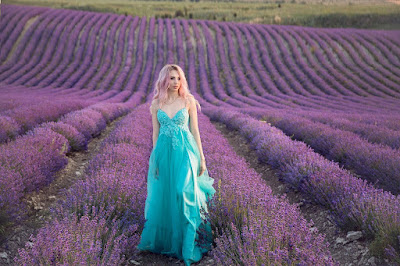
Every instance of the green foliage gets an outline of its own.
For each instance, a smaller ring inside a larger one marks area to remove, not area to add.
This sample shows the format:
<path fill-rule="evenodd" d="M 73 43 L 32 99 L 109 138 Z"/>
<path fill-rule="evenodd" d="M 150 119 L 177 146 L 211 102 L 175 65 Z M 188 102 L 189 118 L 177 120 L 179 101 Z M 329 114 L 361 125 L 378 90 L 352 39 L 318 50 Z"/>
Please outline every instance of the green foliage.
<path fill-rule="evenodd" d="M 9 216 L 4 209 L 0 209 L 0 242 L 4 241 L 6 239 L 4 239 L 6 232 L 9 227 L 13 225 L 13 222 L 11 221 Z"/>
<path fill-rule="evenodd" d="M 114 13 L 141 17 L 172 18 L 176 17 L 190 19 L 201 19 L 221 21 L 231 21 L 249 23 L 256 23 L 273 24 L 276 16 L 281 18 L 280 25 L 296 25 L 316 27 L 338 27 L 400 29 L 400 5 L 391 4 L 386 2 L 379 2 L 368 4 L 361 4 L 354 2 L 339 1 L 335 4 L 318 4 L 305 0 L 272 0 L 266 3 L 222 1 L 151 1 L 117 0 L 113 2 L 102 0 L 63 1 L 51 2 L 47 0 L 14 0 L 11 4 L 17 4 L 41 6 L 49 6 L 55 8 L 65 8 L 79 10 Z"/>
<path fill-rule="evenodd" d="M 183 12 L 184 11 L 178 10 L 175 12 L 175 17 L 184 17 L 185 16 Z"/>
<path fill-rule="evenodd" d="M 393 227 L 393 228 L 388 229 L 380 231 L 376 236 L 374 240 L 370 245 L 371 253 L 372 254 L 378 257 L 386 257 L 386 256 L 390 258 L 397 263 L 400 263 L 400 256 L 399 258 L 400 250 L 400 228 Z"/>
<path fill-rule="evenodd" d="M 324 27 L 343 27 L 366 28 L 370 28 L 375 25 L 388 24 L 386 23 L 400 24 L 400 15 L 396 14 L 380 15 L 376 13 L 372 14 L 355 14 L 351 15 L 347 14 L 335 13 L 336 14 L 319 15 L 311 16 L 305 19 L 299 24 L 308 24 L 309 26 Z"/>

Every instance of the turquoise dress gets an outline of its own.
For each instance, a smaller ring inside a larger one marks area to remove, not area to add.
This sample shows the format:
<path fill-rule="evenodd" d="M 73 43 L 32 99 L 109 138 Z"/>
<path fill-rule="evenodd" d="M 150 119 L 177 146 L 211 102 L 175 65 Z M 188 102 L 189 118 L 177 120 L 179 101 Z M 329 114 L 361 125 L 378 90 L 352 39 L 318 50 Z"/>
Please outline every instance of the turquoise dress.
<path fill-rule="evenodd" d="M 207 168 L 200 177 L 200 153 L 196 142 L 189 128 L 189 113 L 185 106 L 177 112 L 172 119 L 161 109 L 157 109 L 157 118 L 160 124 L 159 136 L 150 156 L 147 183 L 147 196 L 145 204 L 145 223 L 138 249 L 163 254 L 183 260 L 186 266 L 199 261 L 205 253 L 211 249 L 212 237 L 210 224 L 203 221 L 204 217 L 203 210 L 208 213 L 206 202 L 214 195 L 215 191 L 213 187 L 214 179 L 210 177 Z M 198 239 L 203 239 L 200 244 Z"/>

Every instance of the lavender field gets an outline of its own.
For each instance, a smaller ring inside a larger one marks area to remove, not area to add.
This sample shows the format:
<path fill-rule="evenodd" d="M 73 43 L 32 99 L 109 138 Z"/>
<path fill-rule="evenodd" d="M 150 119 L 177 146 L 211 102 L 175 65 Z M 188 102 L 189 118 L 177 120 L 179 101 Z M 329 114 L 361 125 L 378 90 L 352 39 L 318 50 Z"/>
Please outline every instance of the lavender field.
<path fill-rule="evenodd" d="M 208 219 L 213 229 L 214 244 L 208 265 L 336 265 L 341 263 L 331 253 L 324 235 L 304 218 L 300 208 L 283 197 L 276 196 L 258 173 L 239 156 L 214 125 L 218 122 L 245 138 L 261 162 L 275 169 L 281 181 L 310 201 L 329 211 L 331 219 L 340 232 L 360 231 L 368 245 L 369 257 L 373 256 L 388 265 L 400 265 L 400 31 L 302 27 L 194 20 L 135 17 L 104 13 L 9 5 L 1 5 L 0 42 L 0 237 L 14 224 L 21 224 L 29 218 L 27 200 L 32 193 L 40 191 L 53 183 L 59 171 L 66 168 L 71 154 L 86 151 L 90 142 L 101 134 L 114 121 L 118 120 L 115 127 L 102 143 L 80 178 L 51 209 L 51 219 L 7 263 L 21 265 L 45 264 L 86 265 L 126 265 L 139 257 L 136 249 L 144 223 L 144 208 L 148 160 L 152 148 L 149 106 L 155 81 L 160 70 L 167 63 L 176 63 L 185 71 L 190 90 L 203 107 L 199 117 L 199 126 L 209 173 L 215 180 L 216 196 L 211 203 Z M 358 265 L 368 265 L 367 261 L 356 259 Z"/>

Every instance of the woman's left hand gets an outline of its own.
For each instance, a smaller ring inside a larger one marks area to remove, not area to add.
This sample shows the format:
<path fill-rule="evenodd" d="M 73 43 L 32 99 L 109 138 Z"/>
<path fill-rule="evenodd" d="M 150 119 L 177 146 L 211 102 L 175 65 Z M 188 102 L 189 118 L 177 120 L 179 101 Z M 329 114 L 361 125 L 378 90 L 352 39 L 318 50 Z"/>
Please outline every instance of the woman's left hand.
<path fill-rule="evenodd" d="M 201 160 L 200 167 L 200 172 L 199 176 L 201 176 L 204 172 L 206 168 L 205 159 L 202 158 Z"/>

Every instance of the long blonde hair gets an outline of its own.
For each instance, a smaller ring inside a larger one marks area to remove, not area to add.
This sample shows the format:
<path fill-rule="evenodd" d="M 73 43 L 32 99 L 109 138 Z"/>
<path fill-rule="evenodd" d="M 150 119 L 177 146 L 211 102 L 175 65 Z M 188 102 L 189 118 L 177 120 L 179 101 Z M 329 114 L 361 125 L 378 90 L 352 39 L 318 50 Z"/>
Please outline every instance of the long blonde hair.
<path fill-rule="evenodd" d="M 157 80 L 155 84 L 153 100 L 158 98 L 159 108 L 167 101 L 168 97 L 168 93 L 169 75 L 171 71 L 176 70 L 180 78 L 180 86 L 178 90 L 178 95 L 186 101 L 188 100 L 188 96 L 192 96 L 194 99 L 196 104 L 201 111 L 201 107 L 199 103 L 190 92 L 188 88 L 188 84 L 184 73 L 182 69 L 178 65 L 174 64 L 167 64 L 161 69 Z"/>

